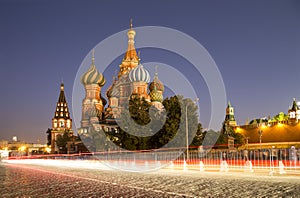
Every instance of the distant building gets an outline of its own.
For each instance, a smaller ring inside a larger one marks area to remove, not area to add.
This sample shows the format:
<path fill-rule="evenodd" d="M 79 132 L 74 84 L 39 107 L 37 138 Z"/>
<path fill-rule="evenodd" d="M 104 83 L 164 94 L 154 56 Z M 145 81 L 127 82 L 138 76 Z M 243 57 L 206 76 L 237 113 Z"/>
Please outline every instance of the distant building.
<path fill-rule="evenodd" d="M 288 110 L 288 114 L 287 115 L 282 112 L 272 118 L 267 118 L 255 119 L 251 121 L 245 125 L 235 126 L 234 129 L 237 132 L 243 135 L 248 141 L 248 148 L 272 148 L 273 145 L 277 148 L 291 148 L 291 146 L 295 146 L 296 148 L 300 148 L 300 109 L 297 101 L 294 98 L 292 104 Z"/>
<path fill-rule="evenodd" d="M 300 118 L 300 110 L 299 106 L 298 106 L 296 101 L 294 97 L 294 99 L 292 105 L 288 111 L 289 121 L 290 124 L 294 124 L 299 122 Z"/>
<path fill-rule="evenodd" d="M 6 148 L 7 150 L 8 146 L 8 141 L 6 140 L 0 140 L 0 149 L 5 149 Z"/>
<path fill-rule="evenodd" d="M 72 120 L 70 116 L 69 110 L 64 91 L 64 85 L 65 84 L 61 83 L 60 90 L 60 92 L 57 104 L 55 110 L 54 116 L 52 119 L 52 129 L 50 129 L 49 134 L 50 143 L 51 147 L 51 152 L 54 153 L 59 151 L 59 149 L 56 143 L 57 138 L 58 136 L 62 136 L 65 132 L 69 134 L 69 136 L 73 136 L 72 124 Z"/>
<path fill-rule="evenodd" d="M 49 153 L 49 149 L 46 144 L 26 143 L 28 142 L 17 140 L 14 137 L 12 141 L 0 140 L 0 152 L 2 151 L 4 151 L 5 156 L 3 156 L 3 152 L 2 153 L 2 157 L 18 157 L 34 155 L 40 154 Z"/>
<path fill-rule="evenodd" d="M 229 100 L 226 110 L 225 124 L 229 125 L 230 126 L 236 126 L 237 124 L 236 120 L 235 119 L 234 113 L 234 109 Z"/>

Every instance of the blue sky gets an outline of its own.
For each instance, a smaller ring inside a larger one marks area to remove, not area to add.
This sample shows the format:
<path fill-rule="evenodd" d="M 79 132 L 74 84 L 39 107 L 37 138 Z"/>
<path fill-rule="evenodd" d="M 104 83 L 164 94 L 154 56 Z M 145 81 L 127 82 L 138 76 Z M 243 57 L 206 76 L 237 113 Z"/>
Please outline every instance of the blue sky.
<path fill-rule="evenodd" d="M 104 39 L 113 34 L 128 28 L 131 17 L 135 26 L 163 26 L 179 30 L 191 36 L 205 47 L 216 63 L 222 75 L 226 89 L 227 97 L 235 108 L 236 118 L 239 124 L 244 124 L 247 118 L 251 119 L 276 114 L 281 111 L 286 112 L 294 97 L 300 101 L 299 79 L 300 75 L 300 5 L 299 1 L 190 1 L 91 1 L 78 1 L 64 0 L 60 1 L 36 0 L 21 1 L 11 0 L 0 0 L 0 86 L 1 90 L 0 117 L 0 139 L 10 139 L 14 135 L 18 135 L 19 139 L 34 142 L 38 140 L 46 142 L 46 130 L 50 127 L 59 93 L 59 86 L 62 79 L 65 84 L 67 100 L 70 106 L 72 99 L 72 88 L 78 68 L 91 49 Z M 167 52 L 145 49 L 142 52 L 142 61 L 149 62 L 161 61 L 176 67 L 176 63 L 182 67 L 189 67 L 189 63 Z M 210 103 L 209 92 L 202 78 L 192 81 L 199 84 L 201 121 L 206 128 L 210 117 Z M 112 63 L 117 69 L 121 57 Z M 110 83 L 111 78 L 108 71 L 107 82 L 107 87 Z M 96 64 L 101 65 L 101 60 L 96 60 Z M 225 111 L 225 108 L 218 111 Z"/>

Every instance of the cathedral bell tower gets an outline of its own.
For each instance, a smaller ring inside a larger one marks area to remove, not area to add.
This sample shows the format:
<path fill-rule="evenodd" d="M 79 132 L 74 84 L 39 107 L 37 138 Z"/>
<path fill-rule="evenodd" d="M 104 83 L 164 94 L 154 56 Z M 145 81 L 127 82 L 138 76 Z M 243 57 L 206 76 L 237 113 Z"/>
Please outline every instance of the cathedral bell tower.
<path fill-rule="evenodd" d="M 69 109 L 68 106 L 64 92 L 64 85 L 62 82 L 60 88 L 60 93 L 56 107 L 56 109 L 54 117 L 52 120 L 51 140 L 51 150 L 53 153 L 58 151 L 59 149 L 56 144 L 57 137 L 58 135 L 62 135 L 65 133 L 63 132 L 68 132 L 71 137 L 73 135 L 72 124 L 72 120 L 70 117 Z"/>

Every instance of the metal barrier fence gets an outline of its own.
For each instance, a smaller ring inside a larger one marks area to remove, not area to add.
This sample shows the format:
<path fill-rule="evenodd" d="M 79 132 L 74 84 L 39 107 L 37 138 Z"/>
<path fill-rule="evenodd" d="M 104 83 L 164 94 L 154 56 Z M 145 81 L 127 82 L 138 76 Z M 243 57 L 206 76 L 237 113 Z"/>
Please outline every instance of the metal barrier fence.
<path fill-rule="evenodd" d="M 276 172 L 282 174 L 287 173 L 296 174 L 300 174 L 300 149 L 298 150 L 294 149 L 273 149 L 251 150 L 195 150 L 189 151 L 188 160 L 186 153 L 179 149 L 169 150 L 158 150 L 150 152 L 146 151 L 117 151 L 93 153 L 76 154 L 66 155 L 44 155 L 30 156 L 30 158 L 54 159 L 65 159 L 88 160 L 95 160 L 117 164 L 123 164 L 125 168 L 130 164 L 133 166 L 143 166 L 146 164 L 150 167 L 152 165 L 158 166 L 162 165 L 172 169 L 181 169 L 186 170 L 191 169 L 203 171 L 206 170 L 225 171 L 236 170 L 240 171 L 242 170 L 252 172 L 258 170 L 269 170 L 271 175 Z M 22 157 L 22 159 L 28 159 L 29 157 Z"/>

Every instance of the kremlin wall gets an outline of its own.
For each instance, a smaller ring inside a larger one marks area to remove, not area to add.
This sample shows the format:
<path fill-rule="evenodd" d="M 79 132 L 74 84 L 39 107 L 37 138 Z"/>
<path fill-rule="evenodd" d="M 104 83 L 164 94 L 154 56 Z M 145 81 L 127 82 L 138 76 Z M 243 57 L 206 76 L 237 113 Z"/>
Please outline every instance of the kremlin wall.
<path fill-rule="evenodd" d="M 225 124 L 227 120 L 228 125 L 232 126 L 235 132 L 244 135 L 245 143 L 244 147 L 259 149 L 262 148 L 271 148 L 275 146 L 277 148 L 290 148 L 293 146 L 300 149 L 300 110 L 299 103 L 294 99 L 291 106 L 288 110 L 288 114 L 285 114 L 282 112 L 272 118 L 264 118 L 254 119 L 245 125 L 238 126 L 235 121 L 234 113 L 230 113 L 227 109 L 225 121 Z M 228 110 L 229 106 L 233 109 L 229 102 Z"/>

